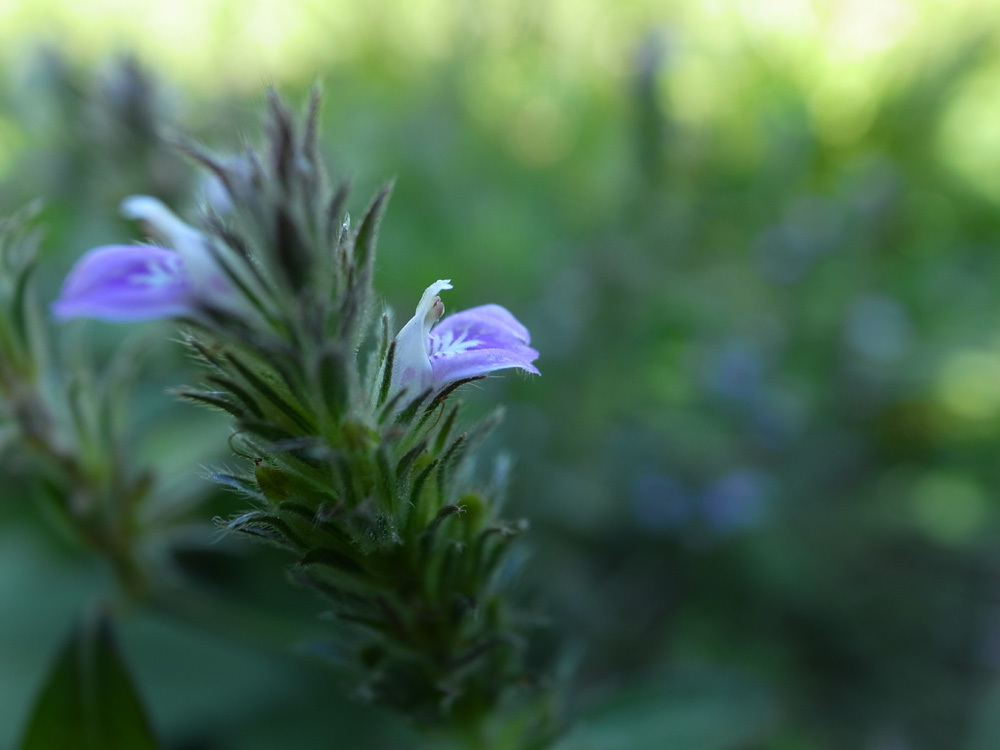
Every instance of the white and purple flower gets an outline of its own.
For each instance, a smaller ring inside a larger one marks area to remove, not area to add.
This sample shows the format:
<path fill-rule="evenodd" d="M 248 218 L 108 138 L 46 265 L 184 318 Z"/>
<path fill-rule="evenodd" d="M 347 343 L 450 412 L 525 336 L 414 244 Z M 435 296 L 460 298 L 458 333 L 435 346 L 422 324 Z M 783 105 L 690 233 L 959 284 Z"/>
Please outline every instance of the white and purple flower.
<path fill-rule="evenodd" d="M 68 274 L 58 298 L 52 305 L 52 313 L 60 319 L 89 318 L 121 322 L 177 317 L 193 314 L 201 301 L 211 301 L 216 307 L 233 300 L 234 289 L 211 255 L 204 235 L 179 219 L 160 200 L 147 196 L 132 196 L 123 202 L 121 210 L 127 218 L 145 221 L 171 248 L 149 245 L 115 245 L 93 248 L 82 256 Z"/>
<path fill-rule="evenodd" d="M 424 292 L 413 316 L 397 334 L 391 381 L 392 391 L 397 393 L 406 387 L 413 396 L 428 389 L 438 389 L 456 381 L 483 376 L 498 370 L 516 368 L 535 374 L 541 374 L 532 363 L 540 355 L 530 345 L 530 333 L 507 309 L 495 304 L 483 305 L 451 315 L 434 327 L 444 314 L 444 306 L 438 293 L 453 288 L 449 280 L 438 280 Z"/>

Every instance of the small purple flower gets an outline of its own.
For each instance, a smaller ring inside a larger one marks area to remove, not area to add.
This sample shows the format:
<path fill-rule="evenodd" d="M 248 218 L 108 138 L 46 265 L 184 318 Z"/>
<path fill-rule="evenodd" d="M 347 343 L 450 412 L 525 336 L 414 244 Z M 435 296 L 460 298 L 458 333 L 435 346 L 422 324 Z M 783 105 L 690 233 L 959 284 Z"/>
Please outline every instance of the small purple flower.
<path fill-rule="evenodd" d="M 191 287 L 182 259 L 176 252 L 155 246 L 102 246 L 88 251 L 76 263 L 63 285 L 59 298 L 51 307 L 55 316 L 63 320 L 82 317 L 114 321 L 138 321 L 184 315 L 190 309 Z"/>
<path fill-rule="evenodd" d="M 146 196 L 133 196 L 123 202 L 121 211 L 126 217 L 145 221 L 171 245 L 172 249 L 152 245 L 104 246 L 91 249 L 78 260 L 64 282 L 59 298 L 52 305 L 52 313 L 61 320 L 84 317 L 112 321 L 138 321 L 189 315 L 195 311 L 200 300 L 210 300 L 216 305 L 234 303 L 233 288 L 212 257 L 203 234 L 180 220 L 159 200 Z"/>
<path fill-rule="evenodd" d="M 449 280 L 439 280 L 426 289 L 414 314 L 397 335 L 391 383 L 394 393 L 408 387 L 413 395 L 430 388 L 440 388 L 455 381 L 484 375 L 501 369 L 518 368 L 534 374 L 541 374 L 532 363 L 538 356 L 538 352 L 529 346 L 530 336 L 526 328 L 505 308 L 494 304 L 479 306 L 450 316 L 433 328 L 445 311 L 438 292 L 453 288 Z"/>

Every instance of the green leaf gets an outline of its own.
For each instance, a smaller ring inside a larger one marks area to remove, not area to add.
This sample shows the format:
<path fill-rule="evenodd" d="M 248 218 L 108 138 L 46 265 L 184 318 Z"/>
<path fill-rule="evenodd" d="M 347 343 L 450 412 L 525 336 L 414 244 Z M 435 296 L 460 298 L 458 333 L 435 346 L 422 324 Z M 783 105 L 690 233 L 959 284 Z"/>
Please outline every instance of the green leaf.
<path fill-rule="evenodd" d="M 417 457 L 426 450 L 427 444 L 427 440 L 423 440 L 401 457 L 396 467 L 397 487 L 402 490 L 409 478 L 410 469 Z"/>
<path fill-rule="evenodd" d="M 328 412 L 338 420 L 341 420 L 348 409 L 351 393 L 351 361 L 343 347 L 333 344 L 328 344 L 317 360 L 318 379 L 321 387 L 321 394 Z"/>
<path fill-rule="evenodd" d="M 256 374 L 251 367 L 242 362 L 239 358 L 231 353 L 226 353 L 226 359 L 244 380 L 254 389 L 304 432 L 310 434 L 316 430 L 306 417 L 294 406 L 266 382 L 264 378 Z"/>
<path fill-rule="evenodd" d="M 227 393 L 220 391 L 204 391 L 179 389 L 171 392 L 181 399 L 208 406 L 227 413 L 239 420 L 243 419 L 247 413 L 243 408 L 231 401 Z"/>
<path fill-rule="evenodd" d="M 143 706 L 119 654 L 110 621 L 105 614 L 96 620 L 79 624 L 62 650 L 34 706 L 20 750 L 145 750 L 160 747 L 154 737 Z"/>
<path fill-rule="evenodd" d="M 222 524 L 223 528 L 229 531 L 238 531 L 270 542 L 284 549 L 297 552 L 305 547 L 303 541 L 299 539 L 289 524 L 280 517 L 260 511 L 251 511 Z"/>
<path fill-rule="evenodd" d="M 301 485 L 293 474 L 276 467 L 264 465 L 258 465 L 255 469 L 255 476 L 259 489 L 273 506 L 285 501 L 300 498 L 305 494 Z"/>
<path fill-rule="evenodd" d="M 260 419 L 264 418 L 264 413 L 256 401 L 247 390 L 242 388 L 231 379 L 225 377 L 214 375 L 209 375 L 205 379 L 218 385 L 229 393 L 251 413 L 256 417 Z"/>

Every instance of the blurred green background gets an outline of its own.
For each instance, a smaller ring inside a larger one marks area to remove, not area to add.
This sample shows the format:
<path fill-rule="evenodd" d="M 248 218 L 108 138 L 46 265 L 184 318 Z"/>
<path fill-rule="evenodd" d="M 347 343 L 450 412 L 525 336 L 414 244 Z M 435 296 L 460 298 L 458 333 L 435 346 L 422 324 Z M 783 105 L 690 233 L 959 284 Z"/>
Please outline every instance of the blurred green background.
<path fill-rule="evenodd" d="M 509 416 L 487 451 L 509 453 L 515 466 L 507 513 L 530 518 L 521 588 L 529 611 L 542 615 L 537 650 L 556 650 L 574 688 L 569 712 L 578 723 L 559 750 L 749 748 L 1000 749 L 1000 99 L 1000 13 L 990 0 L 532 1 L 404 0 L 367 3 L 192 0 L 172 2 L 0 0 L 0 213 L 44 198 L 44 262 L 36 288 L 47 303 L 74 258 L 89 247 L 136 237 L 115 209 L 127 193 L 154 193 L 191 217 L 207 187 L 199 174 L 156 136 L 188 133 L 224 154 L 254 140 L 265 84 L 300 102 L 315 81 L 324 87 L 324 143 L 335 175 L 352 179 L 356 212 L 384 179 L 397 184 L 380 240 L 379 291 L 403 320 L 428 282 L 451 277 L 450 310 L 497 301 L 531 329 L 543 377 L 494 379 L 466 395 L 480 413 L 503 401 Z M 83 323 L 55 333 L 76 360 L 102 361 L 121 338 L 144 350 L 130 411 L 137 451 L 179 495 L 202 494 L 190 533 L 172 535 L 167 556 L 233 606 L 212 632 L 138 609 L 123 624 L 123 647 L 168 748 L 411 747 L 409 730 L 351 700 L 342 682 L 295 645 L 323 628 L 316 603 L 284 582 L 279 554 L 212 537 L 210 519 L 237 507 L 201 477 L 203 466 L 229 460 L 224 421 L 174 402 L 163 390 L 196 377 L 166 325 L 120 327 Z M 13 743 L 50 660 L 81 606 L 108 589 L 107 574 L 47 522 L 16 459 L 0 463 L 0 748 Z"/>

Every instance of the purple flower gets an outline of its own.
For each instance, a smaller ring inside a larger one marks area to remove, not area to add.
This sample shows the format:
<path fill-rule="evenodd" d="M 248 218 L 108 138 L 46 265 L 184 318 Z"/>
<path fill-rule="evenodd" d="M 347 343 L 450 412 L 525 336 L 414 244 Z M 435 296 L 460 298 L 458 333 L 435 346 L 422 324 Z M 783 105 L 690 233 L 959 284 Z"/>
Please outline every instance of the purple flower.
<path fill-rule="evenodd" d="M 455 381 L 484 375 L 497 370 L 516 368 L 535 374 L 540 373 L 532 363 L 538 356 L 538 352 L 529 346 L 530 336 L 526 328 L 505 308 L 494 304 L 479 306 L 450 316 L 432 329 L 445 311 L 438 292 L 453 288 L 449 280 L 439 280 L 426 289 L 413 316 L 397 334 L 391 384 L 394 393 L 406 387 L 415 395 L 429 388 L 440 388 Z"/>
<path fill-rule="evenodd" d="M 59 298 L 51 307 L 55 316 L 61 319 L 85 317 L 113 321 L 135 321 L 180 316 L 187 312 L 191 305 L 191 286 L 182 259 L 176 252 L 155 246 L 102 246 L 88 251 L 78 260 L 63 285 Z"/>
<path fill-rule="evenodd" d="M 172 249 L 152 245 L 104 246 L 91 249 L 77 261 L 64 282 L 59 298 L 52 305 L 52 314 L 61 319 L 84 317 L 113 321 L 135 321 L 192 315 L 201 300 L 211 300 L 214 305 L 236 304 L 232 285 L 218 267 L 210 252 L 203 234 L 180 220 L 159 200 L 146 196 L 132 196 L 122 203 L 122 212 L 127 218 L 143 220 L 168 242 Z"/>

